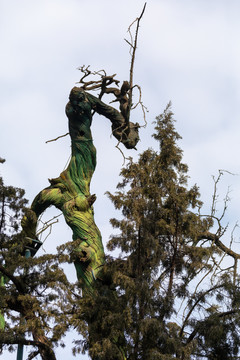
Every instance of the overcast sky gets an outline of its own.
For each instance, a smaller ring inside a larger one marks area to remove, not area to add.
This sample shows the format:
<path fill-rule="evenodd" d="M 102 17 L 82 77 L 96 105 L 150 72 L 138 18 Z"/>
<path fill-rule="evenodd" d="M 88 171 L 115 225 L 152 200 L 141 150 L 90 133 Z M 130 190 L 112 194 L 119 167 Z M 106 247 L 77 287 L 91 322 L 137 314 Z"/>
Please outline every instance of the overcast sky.
<path fill-rule="evenodd" d="M 6 159 L 0 170 L 6 184 L 24 188 L 28 199 L 32 201 L 35 195 L 48 184 L 47 178 L 57 177 L 64 168 L 70 156 L 70 141 L 68 137 L 46 145 L 46 141 L 68 132 L 65 108 L 70 90 L 80 78 L 79 65 L 90 65 L 93 70 L 105 69 L 109 75 L 117 73 L 117 78 L 122 81 L 128 79 L 130 62 L 129 47 L 123 38 L 128 38 L 127 28 L 141 12 L 145 1 L 137 0 L 0 0 L 0 42 L 1 46 L 0 87 L 0 115 L 1 127 L 0 156 Z M 240 21 L 240 2 L 236 0 L 149 0 L 141 23 L 135 67 L 134 81 L 141 86 L 143 100 L 149 111 L 147 115 L 148 127 L 141 129 L 138 151 L 123 150 L 125 154 L 137 158 L 138 153 L 149 147 L 157 147 L 151 136 L 153 129 L 152 121 L 161 113 L 171 99 L 176 121 L 176 127 L 183 139 L 179 144 L 184 149 L 184 160 L 189 166 L 190 184 L 198 183 L 207 210 L 210 206 L 213 184 L 211 176 L 217 175 L 218 169 L 225 169 L 236 174 L 240 174 L 239 150 L 240 118 L 239 98 L 240 94 Z M 91 192 L 97 195 L 95 206 L 95 220 L 102 233 L 104 244 L 112 231 L 109 224 L 109 218 L 116 215 L 113 206 L 104 194 L 106 190 L 114 191 L 123 161 L 121 153 L 115 148 L 116 140 L 111 137 L 110 121 L 97 115 L 93 121 L 93 135 L 98 157 L 98 165 L 92 181 Z M 231 201 L 228 218 L 234 223 L 239 219 L 240 177 L 226 175 L 222 184 L 220 200 L 224 197 L 227 187 L 231 186 Z M 44 245 L 45 251 L 54 251 L 57 245 L 71 238 L 71 232 L 62 220 Z M 58 360 L 70 357 L 70 347 L 73 336 L 69 335 L 67 349 L 58 353 Z M 132 121 L 143 124 L 141 112 L 137 110 L 132 116 Z M 17 355 L 4 353 L 0 358 L 7 360 L 15 359 Z M 75 277 L 74 267 L 69 267 L 70 276 Z M 58 213 L 50 209 L 47 216 Z"/>

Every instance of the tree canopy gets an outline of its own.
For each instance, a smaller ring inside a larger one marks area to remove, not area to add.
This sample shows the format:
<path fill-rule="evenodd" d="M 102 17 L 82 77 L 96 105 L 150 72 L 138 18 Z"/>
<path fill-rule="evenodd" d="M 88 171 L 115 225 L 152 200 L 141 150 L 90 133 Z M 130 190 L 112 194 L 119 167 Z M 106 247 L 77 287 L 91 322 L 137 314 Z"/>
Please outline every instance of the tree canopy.
<path fill-rule="evenodd" d="M 75 351 L 88 351 L 92 359 L 183 359 L 234 359 L 239 353 L 239 277 L 236 271 L 237 254 L 221 242 L 224 231 L 213 211 L 209 216 L 202 216 L 200 194 L 197 185 L 187 189 L 188 167 L 182 161 L 182 152 L 177 143 L 180 137 L 175 129 L 173 115 L 170 103 L 162 114 L 156 118 L 154 138 L 159 143 L 159 150 L 148 149 L 141 154 L 137 162 L 130 161 L 121 172 L 122 180 L 117 186 L 118 191 L 114 194 L 107 193 L 117 210 L 121 210 L 122 219 L 111 219 L 111 225 L 120 232 L 112 236 L 107 246 L 110 251 L 121 251 L 118 257 L 109 256 L 105 268 L 105 275 L 97 288 L 97 295 L 93 298 L 84 298 L 80 300 L 76 316 L 88 324 L 88 333 L 83 341 L 76 343 Z M 221 264 L 224 254 L 231 256 L 225 264 Z M 217 220 L 218 228 L 213 224 Z"/>
<path fill-rule="evenodd" d="M 1 346 L 13 350 L 13 344 L 29 345 L 33 347 L 27 359 L 32 359 L 39 353 L 43 359 L 56 359 L 54 349 L 56 345 L 64 346 L 63 337 L 68 330 L 75 329 L 79 334 L 73 349 L 74 354 L 87 351 L 93 360 L 113 359 L 183 359 L 233 359 L 239 355 L 239 306 L 240 296 L 237 263 L 239 256 L 222 239 L 226 229 L 220 224 L 227 208 L 225 203 L 223 214 L 217 219 L 215 206 L 218 177 L 215 182 L 212 211 L 208 216 L 201 215 L 202 203 L 197 185 L 187 188 L 188 168 L 182 161 L 183 152 L 177 144 L 180 137 L 175 128 L 171 104 L 168 104 L 163 113 L 156 118 L 153 137 L 158 144 L 158 150 L 146 149 L 136 162 L 130 160 L 121 172 L 122 181 L 117 185 L 117 192 L 107 194 L 114 205 L 122 214 L 120 219 L 112 218 L 111 223 L 118 233 L 113 234 L 107 245 L 109 252 L 101 279 L 96 281 L 94 294 L 82 294 L 78 284 L 69 283 L 62 268 L 62 263 L 70 261 L 71 242 L 59 247 L 56 255 L 33 256 L 27 259 L 24 255 L 30 239 L 24 237 L 19 224 L 28 201 L 24 198 L 24 190 L 5 185 L 1 177 L 0 186 L 1 227 L 0 250 L 1 262 L 0 266 L 1 278 L 0 296 L 1 302 Z M 111 256 L 111 251 L 118 252 L 118 256 Z M 223 256 L 229 258 L 225 262 Z"/>

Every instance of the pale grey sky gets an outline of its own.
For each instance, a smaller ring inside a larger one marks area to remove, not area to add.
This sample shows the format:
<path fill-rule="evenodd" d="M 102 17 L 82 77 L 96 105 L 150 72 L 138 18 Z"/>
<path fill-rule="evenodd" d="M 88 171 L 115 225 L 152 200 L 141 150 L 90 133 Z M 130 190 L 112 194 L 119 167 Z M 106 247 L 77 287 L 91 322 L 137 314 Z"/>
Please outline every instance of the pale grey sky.
<path fill-rule="evenodd" d="M 130 62 L 129 49 L 125 41 L 128 26 L 141 12 L 145 1 L 133 0 L 114 1 L 110 0 L 0 0 L 0 36 L 1 50 L 0 83 L 0 113 L 1 129 L 0 156 L 6 158 L 6 163 L 0 167 L 5 183 L 24 188 L 30 202 L 40 190 L 48 185 L 47 178 L 58 176 L 66 164 L 70 154 L 70 140 L 66 138 L 48 144 L 44 142 L 67 132 L 67 119 L 64 112 L 70 90 L 80 78 L 80 73 L 76 68 L 84 64 L 95 70 L 104 68 L 108 74 L 116 73 L 120 81 L 128 79 Z M 138 151 L 123 151 L 137 159 L 137 154 L 150 146 L 157 147 L 151 136 L 153 129 L 152 122 L 171 99 L 176 121 L 176 127 L 183 139 L 179 145 L 184 149 L 184 160 L 189 164 L 190 184 L 199 184 L 207 210 L 210 205 L 213 186 L 211 175 L 217 174 L 218 169 L 224 169 L 240 175 L 239 149 L 240 117 L 239 97 L 240 93 L 240 45 L 238 40 L 240 33 L 240 3 L 236 0 L 149 0 L 141 23 L 135 67 L 135 82 L 141 86 L 144 104 L 149 108 L 147 128 L 141 130 L 141 141 L 138 146 Z M 104 194 L 106 190 L 114 191 L 123 160 L 121 154 L 115 147 L 116 141 L 110 137 L 111 133 L 110 122 L 102 117 L 96 116 L 93 123 L 93 134 L 98 156 L 98 165 L 92 181 L 92 193 L 98 194 L 95 206 L 95 220 L 101 231 L 105 243 L 112 231 L 109 225 L 109 218 L 115 215 L 113 207 Z M 232 190 L 232 201 L 229 212 L 229 219 L 234 223 L 239 219 L 240 179 L 229 175 L 225 177 L 221 190 L 223 197 L 229 184 Z M 52 235 L 43 246 L 46 251 L 54 251 L 57 245 L 71 238 L 71 232 L 63 222 L 56 226 Z M 71 356 L 69 343 L 67 349 L 58 351 L 58 360 Z M 132 114 L 132 120 L 143 123 L 140 110 Z M 13 360 L 17 355 L 4 353 L 0 359 Z M 70 276 L 75 276 L 74 268 L 69 268 Z M 52 209 L 47 215 L 55 213 Z M 67 337 L 70 344 L 71 334 Z"/>

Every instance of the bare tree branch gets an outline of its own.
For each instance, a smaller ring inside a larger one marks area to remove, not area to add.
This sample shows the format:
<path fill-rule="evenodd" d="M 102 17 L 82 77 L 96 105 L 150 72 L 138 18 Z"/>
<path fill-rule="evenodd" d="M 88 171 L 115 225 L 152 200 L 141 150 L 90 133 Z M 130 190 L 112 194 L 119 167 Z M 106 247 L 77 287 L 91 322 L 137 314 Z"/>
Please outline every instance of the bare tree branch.
<path fill-rule="evenodd" d="M 17 344 L 34 346 L 38 347 L 39 351 L 37 352 L 41 354 L 43 360 L 56 360 L 55 356 L 50 346 L 49 346 L 44 342 L 37 340 L 30 340 L 23 337 L 18 336 L 14 337 L 12 335 L 5 332 L 1 332 L 0 343 L 0 344 L 5 345 L 10 345 Z M 34 357 L 30 357 L 31 360 Z M 38 354 L 36 353 L 35 357 Z"/>
<path fill-rule="evenodd" d="M 57 215 L 45 222 L 41 221 L 41 222 L 43 225 L 43 227 L 36 232 L 36 235 L 39 236 L 41 234 L 50 227 L 51 228 L 52 228 L 52 225 L 58 222 L 58 217 L 62 216 L 62 212 L 61 214 Z M 44 241 L 45 243 L 46 238 L 50 235 L 48 234 Z M 51 229 L 50 230 L 51 233 Z"/>
<path fill-rule="evenodd" d="M 209 289 L 202 293 L 192 306 L 183 322 L 183 324 L 179 334 L 180 336 L 181 337 L 182 337 L 184 330 L 184 329 L 187 324 L 187 322 L 190 316 L 195 308 L 204 297 L 212 291 L 213 291 L 222 287 L 223 287 L 223 284 L 219 285 L 217 285 Z"/>
<path fill-rule="evenodd" d="M 24 293 L 25 289 L 24 284 L 18 279 L 2 265 L 0 263 L 0 272 L 6 277 L 13 282 L 20 294 Z"/>
<path fill-rule="evenodd" d="M 197 334 L 199 330 L 200 324 L 202 322 L 199 322 L 199 324 L 197 324 L 195 328 L 189 336 L 185 344 L 185 346 L 189 344 L 195 337 Z M 239 310 L 231 310 L 223 312 L 222 312 L 216 315 L 220 318 L 233 315 L 239 312 Z"/>
<path fill-rule="evenodd" d="M 69 135 L 69 132 L 65 134 L 57 137 L 57 138 L 50 140 L 49 140 L 44 143 L 48 143 L 51 142 L 56 141 L 61 138 L 66 136 Z"/>
<path fill-rule="evenodd" d="M 211 233 L 207 231 L 207 232 L 204 233 L 198 236 L 198 240 L 206 239 L 212 241 L 223 251 L 227 254 L 235 259 L 240 259 L 240 254 L 237 253 L 232 250 L 223 244 L 220 240 L 218 236 L 218 235 Z"/>
<path fill-rule="evenodd" d="M 146 5 L 146 3 L 145 3 L 142 11 L 140 16 L 134 20 L 134 22 L 129 26 L 128 31 L 130 35 L 131 39 L 131 44 L 132 54 L 130 70 L 129 85 L 130 85 L 129 98 L 129 105 L 130 103 L 129 114 L 131 109 L 132 103 L 132 97 L 133 79 L 133 73 L 134 67 L 135 57 L 137 46 L 138 35 L 141 18 L 142 18 L 145 11 Z M 131 32 L 131 28 L 136 21 L 136 28 L 134 42 L 133 41 L 132 35 Z"/>

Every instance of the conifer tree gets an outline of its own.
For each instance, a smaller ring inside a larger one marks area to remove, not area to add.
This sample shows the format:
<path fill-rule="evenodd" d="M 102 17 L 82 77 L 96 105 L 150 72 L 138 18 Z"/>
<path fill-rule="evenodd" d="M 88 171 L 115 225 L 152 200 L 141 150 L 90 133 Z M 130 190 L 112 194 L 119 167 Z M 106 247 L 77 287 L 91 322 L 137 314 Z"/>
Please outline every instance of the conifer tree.
<path fill-rule="evenodd" d="M 62 339 L 69 326 L 68 317 L 69 319 L 72 309 L 71 292 L 74 288 L 69 283 L 60 266 L 61 262 L 66 260 L 65 255 L 45 255 L 26 258 L 25 255 L 26 248 L 33 252 L 31 240 L 24 237 L 20 224 L 28 200 L 24 199 L 25 190 L 11 186 L 5 186 L 2 178 L 0 177 L 0 275 L 1 279 L 0 294 L 0 347 L 12 351 L 16 349 L 17 344 L 21 346 L 26 345 L 31 346 L 31 350 L 28 359 L 32 359 L 40 353 L 42 360 L 55 360 L 54 346 L 59 344 L 64 346 Z"/>
<path fill-rule="evenodd" d="M 117 259 L 109 256 L 103 281 L 99 286 L 98 295 L 93 299 L 82 299 L 77 316 L 88 323 L 88 335 L 83 342 L 76 344 L 76 349 L 88 349 L 92 359 L 96 360 L 111 359 L 146 359 L 150 360 L 191 359 L 231 359 L 238 354 L 239 343 L 239 280 L 233 266 L 225 270 L 220 267 L 218 259 L 225 249 L 217 243 L 222 234 L 209 232 L 214 220 L 214 216 L 202 217 L 200 213 L 201 205 L 199 190 L 196 185 L 188 189 L 187 184 L 188 166 L 182 162 L 182 151 L 176 143 L 181 138 L 175 129 L 171 104 L 166 109 L 156 120 L 154 138 L 159 143 L 159 152 L 149 148 L 141 154 L 137 162 L 130 161 L 121 171 L 122 181 L 117 185 L 118 190 L 115 194 L 107 193 L 116 208 L 121 210 L 123 216 L 121 220 L 111 219 L 112 226 L 119 230 L 119 234 L 111 237 L 107 247 L 111 251 L 118 249 L 121 253 Z"/>
<path fill-rule="evenodd" d="M 240 344 L 239 331 L 240 321 L 239 314 L 240 296 L 237 266 L 240 255 L 225 245 L 222 239 L 226 230 L 220 223 L 227 207 L 225 202 L 223 214 L 217 219 L 215 208 L 217 178 L 214 191 L 212 211 L 209 216 L 202 216 L 199 190 L 196 185 L 188 189 L 187 185 L 188 171 L 187 165 L 182 162 L 182 152 L 177 143 L 180 138 L 174 127 L 173 113 L 169 104 L 163 114 L 157 117 L 153 136 L 159 146 L 159 150 L 148 149 L 141 154 L 137 162 L 130 161 L 121 172 L 122 179 L 115 194 L 107 193 L 115 207 L 122 212 L 122 219 L 111 219 L 111 225 L 120 232 L 112 236 L 108 244 L 108 249 L 121 251 L 117 259 L 108 255 L 102 278 L 97 281 L 94 296 L 82 295 L 77 284 L 70 284 L 60 267 L 62 262 L 70 261 L 71 243 L 59 247 L 58 254 L 25 258 L 24 253 L 29 244 L 20 227 L 20 220 L 27 202 L 22 189 L 4 185 L 1 177 L 0 182 L 1 231 L 0 236 L 0 273 L 1 277 L 0 296 L 0 345 L 12 350 L 14 344 L 31 345 L 33 350 L 29 354 L 29 360 L 40 354 L 42 359 L 55 360 L 54 345 L 64 345 L 62 339 L 67 330 L 74 328 L 84 337 L 74 343 L 73 354 L 87 351 L 93 360 L 119 360 L 154 359 L 169 360 L 175 359 L 188 360 L 204 359 L 215 360 L 230 360 L 238 357 Z M 229 259 L 226 266 L 221 265 L 224 254 Z M 215 232 L 211 232 L 215 221 L 217 225 Z"/>

